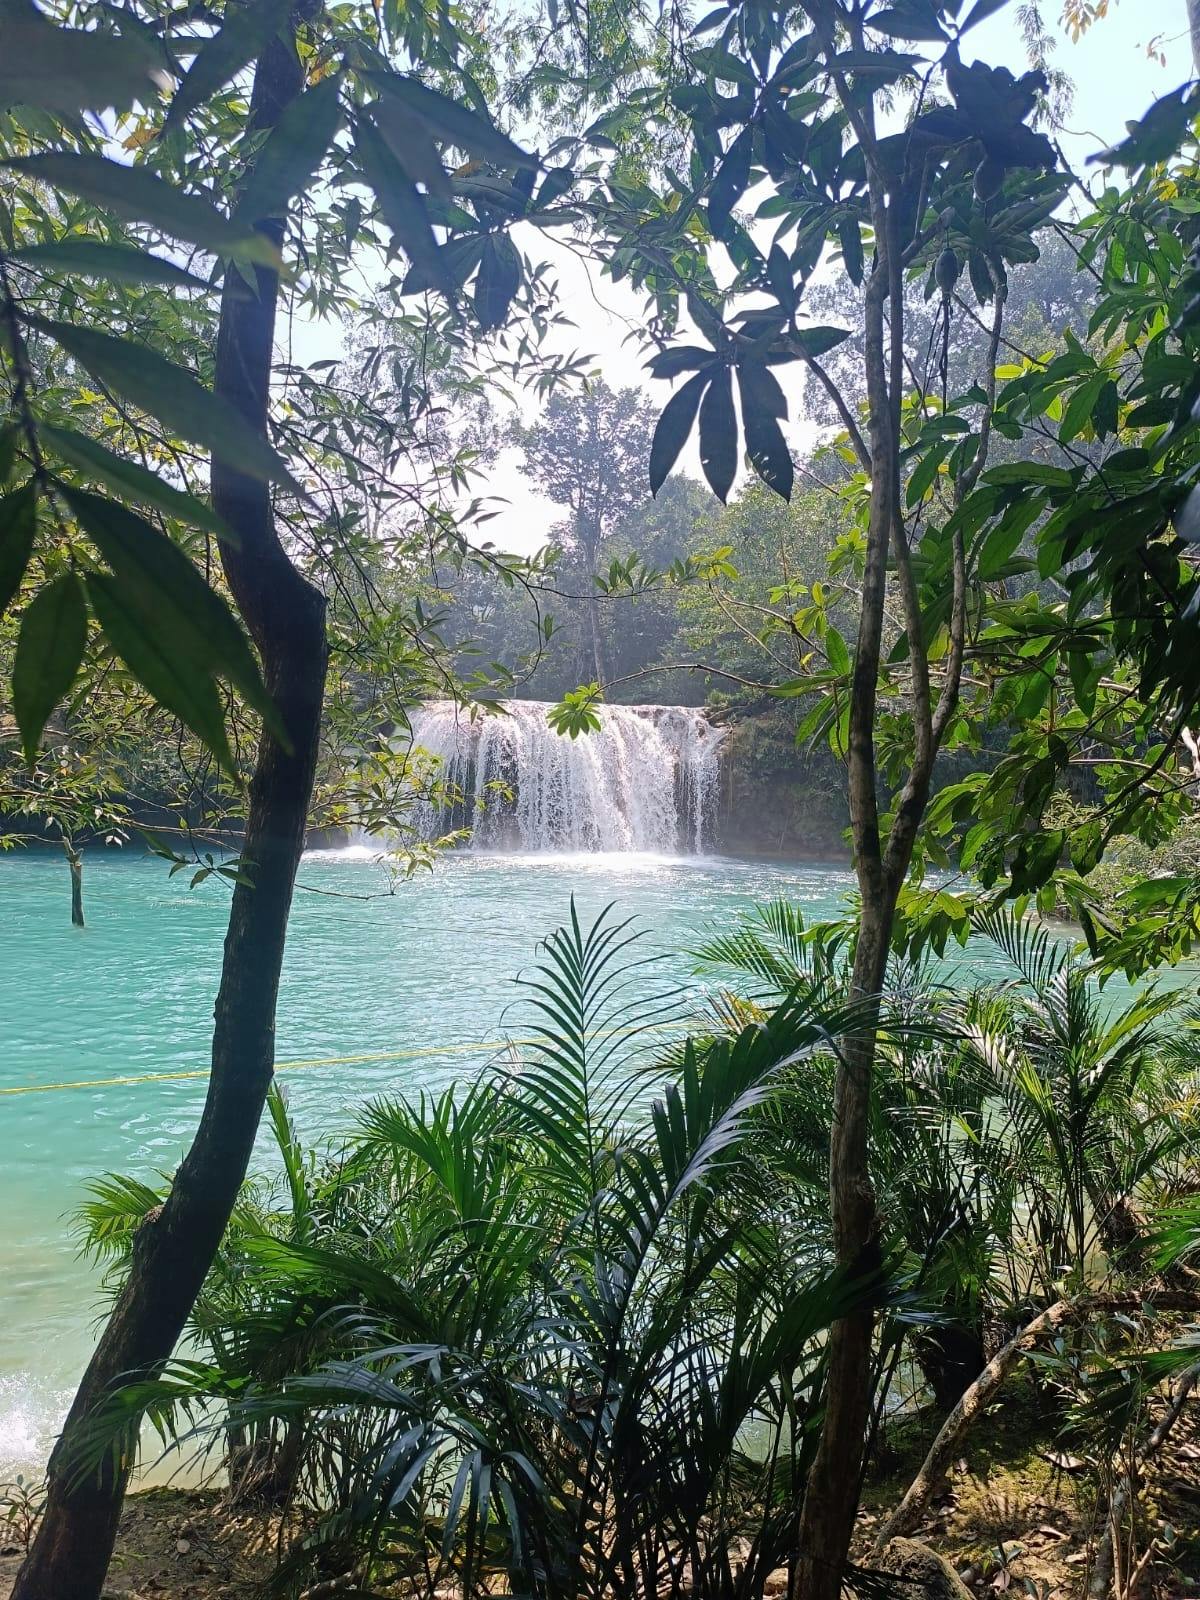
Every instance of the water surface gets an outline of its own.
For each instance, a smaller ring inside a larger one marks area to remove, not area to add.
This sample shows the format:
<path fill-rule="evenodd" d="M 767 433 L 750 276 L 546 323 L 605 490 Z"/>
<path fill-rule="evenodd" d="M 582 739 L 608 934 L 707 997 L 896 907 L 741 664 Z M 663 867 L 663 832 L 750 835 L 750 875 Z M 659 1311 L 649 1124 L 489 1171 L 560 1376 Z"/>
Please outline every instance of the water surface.
<path fill-rule="evenodd" d="M 75 1257 L 67 1223 L 89 1177 L 112 1169 L 148 1177 L 173 1170 L 194 1128 L 201 1103 L 228 902 L 228 890 L 214 878 L 192 890 L 159 859 L 112 852 L 89 854 L 85 871 L 86 930 L 70 927 L 67 872 L 59 855 L 26 852 L 0 861 L 0 1092 L 0 1115 L 0 1479 L 39 1466 L 91 1344 L 100 1307 L 94 1271 Z M 647 944 L 686 952 L 710 923 L 727 925 L 754 902 L 785 895 L 819 917 L 837 911 L 851 883 L 847 874 L 829 866 L 776 866 L 700 857 L 459 855 L 432 874 L 396 885 L 368 852 L 313 854 L 304 861 L 294 908 L 280 997 L 278 1055 L 281 1062 L 339 1059 L 282 1076 L 295 1120 L 310 1138 L 337 1132 L 365 1097 L 387 1090 L 434 1088 L 481 1066 L 504 1031 L 524 1032 L 513 978 L 533 961 L 535 942 L 567 917 L 572 892 L 585 919 L 613 901 L 647 929 Z M 676 953 L 662 971 L 690 981 L 692 962 Z"/>

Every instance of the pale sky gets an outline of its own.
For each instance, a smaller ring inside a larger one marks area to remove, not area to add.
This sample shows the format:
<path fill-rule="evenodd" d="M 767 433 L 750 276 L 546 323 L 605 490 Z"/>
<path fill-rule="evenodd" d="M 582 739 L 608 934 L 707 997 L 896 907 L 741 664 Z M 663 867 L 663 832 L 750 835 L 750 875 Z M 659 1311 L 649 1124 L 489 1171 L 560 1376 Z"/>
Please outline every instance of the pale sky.
<path fill-rule="evenodd" d="M 1075 101 L 1061 143 L 1077 171 L 1087 179 L 1086 157 L 1121 138 L 1128 120 L 1142 116 L 1156 97 L 1180 85 L 1192 72 L 1185 0 L 1115 0 L 1109 14 L 1074 45 L 1056 24 L 1061 0 L 1042 0 L 1043 15 L 1061 39 L 1054 62 L 1075 80 Z M 641 299 L 624 285 L 613 283 L 571 251 L 530 230 L 517 229 L 517 240 L 532 258 L 550 262 L 558 276 L 562 306 L 575 325 L 556 337 L 556 348 L 595 355 L 593 371 L 613 388 L 639 384 L 660 408 L 671 395 L 673 384 L 651 380 L 643 368 L 644 354 L 627 334 L 640 318 Z M 562 512 L 524 480 L 519 452 L 509 450 L 474 484 L 475 494 L 489 497 L 498 514 L 487 525 L 487 537 L 499 547 L 529 553 L 544 544 Z M 1017 28 L 1015 1 L 968 36 L 962 53 L 968 61 L 977 56 L 1020 73 L 1028 67 Z M 310 328 L 298 336 L 296 355 L 304 361 L 336 353 L 337 334 L 330 328 Z M 791 401 L 790 438 L 801 449 L 813 436 L 803 419 L 799 378 L 784 383 Z M 694 438 L 680 466 L 699 477 Z M 1147 54 L 1151 40 L 1168 61 L 1165 67 Z M 536 402 L 530 402 L 529 418 L 536 414 Z"/>

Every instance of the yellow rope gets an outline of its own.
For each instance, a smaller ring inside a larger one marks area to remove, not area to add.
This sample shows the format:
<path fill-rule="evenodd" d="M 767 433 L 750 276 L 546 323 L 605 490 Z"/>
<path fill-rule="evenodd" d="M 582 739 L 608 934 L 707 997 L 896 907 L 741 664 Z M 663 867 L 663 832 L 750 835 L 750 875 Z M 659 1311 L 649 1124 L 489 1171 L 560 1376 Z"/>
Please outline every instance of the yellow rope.
<path fill-rule="evenodd" d="M 401 1051 L 384 1051 L 334 1057 L 303 1059 L 275 1063 L 275 1073 L 279 1072 L 381 1061 L 401 1061 L 471 1052 L 488 1052 L 510 1047 L 529 1047 L 539 1043 L 535 1038 L 461 1043 Z M 0 1097 L 96 1087 L 207 1078 L 211 1069 L 204 1068 L 90 1079 L 0 1087 Z M 609 1037 L 615 1034 L 650 1031 L 646 1028 L 604 1030 L 592 1037 Z M 653 1024 L 652 1029 L 658 1030 L 670 1024 Z"/>
<path fill-rule="evenodd" d="M 385 1051 L 335 1057 L 304 1059 L 275 1063 L 275 1072 L 280 1072 L 378 1061 L 405 1060 L 475 1051 L 487 1051 L 505 1047 L 509 1043 L 527 1045 L 535 1042 L 530 1040 L 471 1042 L 403 1051 Z M 0 1087 L 0 1097 L 76 1089 L 166 1081 L 207 1078 L 211 1072 L 205 1068 L 79 1080 Z"/>

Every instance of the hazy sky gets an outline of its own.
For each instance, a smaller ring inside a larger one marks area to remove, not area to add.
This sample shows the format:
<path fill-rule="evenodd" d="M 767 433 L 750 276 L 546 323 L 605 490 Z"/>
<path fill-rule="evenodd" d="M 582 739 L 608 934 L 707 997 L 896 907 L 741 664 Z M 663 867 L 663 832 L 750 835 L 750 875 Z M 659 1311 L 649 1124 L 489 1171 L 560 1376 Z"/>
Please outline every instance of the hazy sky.
<path fill-rule="evenodd" d="M 1061 139 L 1068 158 L 1086 179 L 1086 157 L 1120 138 L 1127 120 L 1142 116 L 1155 97 L 1177 86 L 1192 74 L 1185 0 L 1115 0 L 1109 15 L 1075 45 L 1063 33 L 1054 61 L 1075 80 L 1074 108 Z M 641 298 L 528 229 L 520 241 L 534 258 L 550 260 L 558 275 L 563 306 L 575 325 L 560 338 L 561 348 L 579 350 L 595 357 L 593 371 L 612 387 L 640 383 L 660 408 L 673 386 L 649 379 L 643 368 L 644 355 L 627 335 L 639 318 Z M 506 451 L 475 487 L 475 493 L 491 497 L 499 514 L 487 524 L 487 535 L 497 546 L 527 552 L 544 544 L 562 512 L 524 480 L 518 451 Z M 1018 73 L 1028 68 L 1015 20 L 1016 0 L 969 36 L 963 56 L 1006 64 Z M 798 445 L 811 435 L 800 413 L 800 383 L 795 377 L 787 386 L 792 403 L 791 439 Z M 313 329 L 304 340 L 303 359 L 316 359 L 306 347 L 319 341 L 328 355 L 327 339 Z M 1056 21 L 1061 0 L 1042 0 L 1043 16 Z M 694 439 L 681 465 L 698 477 Z M 1164 66 L 1147 54 L 1152 39 L 1168 63 Z"/>

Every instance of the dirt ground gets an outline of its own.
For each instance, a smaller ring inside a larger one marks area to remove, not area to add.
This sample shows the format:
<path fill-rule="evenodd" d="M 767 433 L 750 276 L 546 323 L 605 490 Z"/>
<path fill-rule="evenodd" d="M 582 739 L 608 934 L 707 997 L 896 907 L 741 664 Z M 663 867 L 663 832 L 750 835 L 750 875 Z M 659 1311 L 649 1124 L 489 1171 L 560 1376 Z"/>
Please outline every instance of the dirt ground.
<path fill-rule="evenodd" d="M 274 1564 L 273 1529 L 261 1517 L 226 1513 L 220 1491 L 153 1489 L 131 1495 L 127 1502 L 105 1593 L 112 1600 L 207 1600 L 250 1600 L 259 1594 Z M 4 1524 L 0 1522 L 0 1600 L 7 1600 L 23 1553 L 19 1542 L 14 1543 Z"/>

